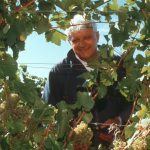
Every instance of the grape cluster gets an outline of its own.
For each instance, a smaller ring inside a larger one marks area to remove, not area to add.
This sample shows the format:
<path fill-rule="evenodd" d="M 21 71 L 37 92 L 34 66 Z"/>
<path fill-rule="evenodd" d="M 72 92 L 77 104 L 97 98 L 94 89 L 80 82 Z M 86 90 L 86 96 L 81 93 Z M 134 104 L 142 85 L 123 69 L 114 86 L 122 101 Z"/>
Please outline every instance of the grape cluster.
<path fill-rule="evenodd" d="M 87 124 L 82 121 L 79 125 L 76 125 L 78 126 L 74 129 L 73 142 L 75 144 L 86 145 L 90 145 L 91 144 L 91 140 L 93 136 L 93 132 L 92 131 L 88 126 Z"/>
<path fill-rule="evenodd" d="M 132 146 L 133 150 L 147 150 L 147 144 L 145 139 L 141 137 L 138 137 L 132 144 Z"/>
<path fill-rule="evenodd" d="M 113 141 L 113 149 L 111 150 L 124 150 L 126 145 L 126 141 L 125 143 L 122 139 L 119 138 Z"/>

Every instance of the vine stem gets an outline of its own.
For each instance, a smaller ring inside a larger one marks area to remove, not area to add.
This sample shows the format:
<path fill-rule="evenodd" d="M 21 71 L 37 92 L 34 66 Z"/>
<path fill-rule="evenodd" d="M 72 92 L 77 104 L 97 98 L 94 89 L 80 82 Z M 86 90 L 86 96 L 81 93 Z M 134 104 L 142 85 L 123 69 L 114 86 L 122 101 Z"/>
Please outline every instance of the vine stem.
<path fill-rule="evenodd" d="M 8 98 L 7 85 L 7 83 L 5 79 L 4 81 L 4 90 L 5 100 L 9 99 Z"/>
<path fill-rule="evenodd" d="M 50 131 L 52 130 L 52 125 L 50 120 L 50 123 L 49 123 L 47 128 L 44 130 L 43 137 L 42 141 L 41 141 L 39 146 L 39 150 L 42 150 L 43 148 L 43 144 L 44 146 L 45 138 L 46 140 L 48 136 Z M 48 109 L 44 109 L 44 110 L 40 116 L 39 119 L 39 124 L 42 117 L 47 110 Z"/>
<path fill-rule="evenodd" d="M 26 3 L 21 7 L 22 6 L 16 7 L 15 12 L 19 12 L 20 11 L 24 8 L 28 7 L 34 3 L 35 1 L 36 0 L 32 0 Z"/>
<path fill-rule="evenodd" d="M 130 144 L 129 142 L 126 147 L 125 148 L 125 149 L 129 148 L 134 141 L 140 137 L 142 137 L 143 139 L 142 133 L 143 135 L 143 131 L 136 130 L 138 131 L 136 132 L 135 133 L 132 137 L 131 140 Z M 148 129 L 146 135 L 145 133 L 144 139 L 148 134 L 149 136 L 150 130 L 150 129 Z"/>
<path fill-rule="evenodd" d="M 48 136 L 50 131 L 52 130 L 52 128 L 51 121 L 48 126 L 44 131 L 43 135 L 43 139 L 39 146 L 38 150 L 42 150 L 43 148 L 44 143 L 45 139 L 47 139 Z"/>
<path fill-rule="evenodd" d="M 131 51 L 132 50 L 130 46 L 127 50 L 127 52 L 123 54 L 120 60 L 117 65 L 117 69 L 118 68 L 120 67 L 127 56 Z"/>
<path fill-rule="evenodd" d="M 7 83 L 6 79 L 5 78 L 4 81 L 4 92 L 5 100 L 9 99 L 8 98 L 8 91 L 7 88 L 8 90 Z M 7 59 L 6 50 L 5 52 L 4 50 L 3 57 L 2 55 L 4 62 L 5 65 L 7 61 Z"/>
<path fill-rule="evenodd" d="M 149 90 L 150 83 L 147 79 L 144 83 L 144 90 L 143 97 L 145 105 L 148 103 L 149 93 L 150 88 Z"/>
<path fill-rule="evenodd" d="M 148 20 L 148 16 L 147 12 L 143 9 L 141 10 L 143 14 L 145 19 Z"/>
<path fill-rule="evenodd" d="M 69 141 L 72 137 L 74 132 L 75 127 L 81 122 L 83 118 L 86 114 L 86 113 L 84 110 L 80 115 L 75 122 L 73 126 L 73 129 L 72 127 L 68 135 L 67 139 L 64 144 L 64 147 L 66 147 Z M 94 102 L 95 100 L 98 95 L 98 93 L 96 93 L 92 98 Z"/>
<path fill-rule="evenodd" d="M 138 99 L 138 95 L 136 95 L 134 101 L 131 111 L 130 115 L 125 125 L 126 127 L 130 122 L 130 120 L 133 113 L 135 109 L 135 107 L 137 103 Z M 124 129 L 123 128 L 121 135 L 122 137 L 123 133 Z"/>

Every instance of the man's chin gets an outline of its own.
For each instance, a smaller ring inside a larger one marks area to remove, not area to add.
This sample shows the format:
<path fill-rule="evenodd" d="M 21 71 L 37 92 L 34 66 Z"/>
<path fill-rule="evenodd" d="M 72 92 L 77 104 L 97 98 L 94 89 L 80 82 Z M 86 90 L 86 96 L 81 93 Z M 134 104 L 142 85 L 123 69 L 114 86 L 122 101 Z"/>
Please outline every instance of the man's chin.
<path fill-rule="evenodd" d="M 82 59 L 80 60 L 87 61 L 91 59 L 91 57 L 87 56 L 82 56 L 78 58 Z"/>

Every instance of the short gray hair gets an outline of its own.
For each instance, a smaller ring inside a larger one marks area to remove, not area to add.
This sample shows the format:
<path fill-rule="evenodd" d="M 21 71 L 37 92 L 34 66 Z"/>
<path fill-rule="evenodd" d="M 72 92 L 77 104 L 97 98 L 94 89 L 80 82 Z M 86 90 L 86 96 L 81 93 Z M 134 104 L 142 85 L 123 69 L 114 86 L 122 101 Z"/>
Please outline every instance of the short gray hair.
<path fill-rule="evenodd" d="M 93 30 L 93 31 L 97 32 L 97 29 L 96 22 L 91 21 L 87 20 L 81 15 L 77 14 L 78 15 L 75 15 L 73 19 L 71 19 L 70 23 L 70 27 L 65 30 L 65 34 L 69 37 L 71 34 L 73 32 L 85 29 L 89 29 L 88 28 Z"/>

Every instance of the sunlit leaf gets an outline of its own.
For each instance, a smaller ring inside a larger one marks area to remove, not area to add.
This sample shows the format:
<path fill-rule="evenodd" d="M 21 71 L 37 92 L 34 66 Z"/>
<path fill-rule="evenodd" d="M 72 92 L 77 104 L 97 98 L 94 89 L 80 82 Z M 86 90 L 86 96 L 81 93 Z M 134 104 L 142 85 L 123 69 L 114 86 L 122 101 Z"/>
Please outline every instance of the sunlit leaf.
<path fill-rule="evenodd" d="M 125 138 L 127 139 L 131 137 L 132 137 L 132 136 L 134 133 L 136 129 L 135 128 L 135 124 L 133 122 L 132 124 L 126 127 L 125 128 Z"/>
<path fill-rule="evenodd" d="M 142 104 L 141 105 L 141 110 L 137 111 L 136 114 L 139 118 L 140 119 L 142 119 L 144 117 L 148 110 L 146 106 Z"/>
<path fill-rule="evenodd" d="M 118 10 L 119 8 L 118 1 L 116 0 L 112 0 L 112 4 L 110 4 L 111 11 L 112 10 Z"/>

